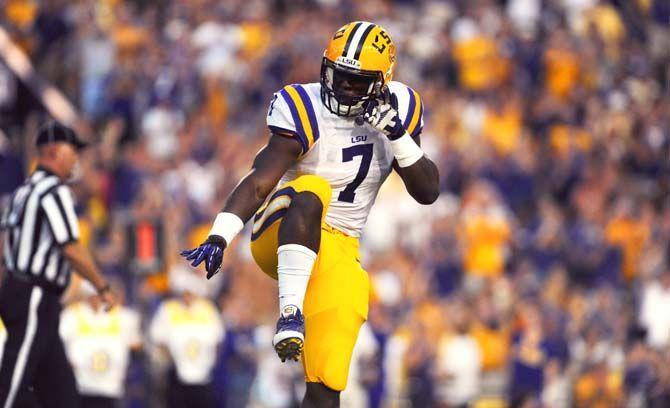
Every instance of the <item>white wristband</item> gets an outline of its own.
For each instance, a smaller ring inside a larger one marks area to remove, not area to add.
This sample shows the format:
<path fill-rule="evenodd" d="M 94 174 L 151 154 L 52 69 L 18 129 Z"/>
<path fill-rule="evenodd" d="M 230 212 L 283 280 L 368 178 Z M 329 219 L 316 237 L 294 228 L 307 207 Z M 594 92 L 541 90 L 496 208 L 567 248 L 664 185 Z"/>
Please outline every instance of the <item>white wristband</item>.
<path fill-rule="evenodd" d="M 406 131 L 403 136 L 395 140 L 390 141 L 393 153 L 400 167 L 402 168 L 411 166 L 424 156 L 424 152 L 416 143 Z"/>
<path fill-rule="evenodd" d="M 235 236 L 243 229 L 244 225 L 243 221 L 235 214 L 227 212 L 220 212 L 217 216 L 208 235 L 217 235 L 223 237 L 225 240 L 227 245 L 229 245 Z"/>

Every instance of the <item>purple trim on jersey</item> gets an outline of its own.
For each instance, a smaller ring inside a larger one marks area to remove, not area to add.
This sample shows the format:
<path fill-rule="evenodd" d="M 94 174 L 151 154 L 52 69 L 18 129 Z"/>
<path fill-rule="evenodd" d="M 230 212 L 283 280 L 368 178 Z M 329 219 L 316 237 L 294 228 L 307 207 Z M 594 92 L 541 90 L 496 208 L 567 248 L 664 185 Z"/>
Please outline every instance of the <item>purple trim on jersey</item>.
<path fill-rule="evenodd" d="M 302 86 L 297 84 L 293 84 L 292 86 L 298 93 L 305 106 L 308 115 L 309 121 L 312 129 L 313 139 L 315 143 L 319 138 L 319 128 L 314 108 L 312 104 L 311 100 L 306 92 Z"/>
<path fill-rule="evenodd" d="M 307 149 L 307 145 L 305 143 L 305 139 L 304 141 L 297 132 L 292 130 L 283 128 L 278 126 L 268 125 L 268 127 L 273 133 L 282 134 L 287 134 L 291 135 L 297 139 L 301 145 L 301 146 L 303 153 L 308 150 Z"/>
<path fill-rule="evenodd" d="M 416 137 L 420 135 L 421 131 L 423 130 L 423 126 L 418 126 L 410 136 L 415 139 Z"/>
<path fill-rule="evenodd" d="M 407 87 L 406 87 L 409 94 L 409 106 L 408 108 L 407 115 L 403 123 L 403 128 L 407 129 L 411 122 L 411 120 L 414 114 L 414 110 L 416 109 L 416 102 L 413 90 L 411 88 Z M 419 118 L 420 122 L 421 118 Z"/>
<path fill-rule="evenodd" d="M 293 101 L 288 93 L 284 88 L 279 91 L 289 107 L 297 131 L 296 134 L 300 140 L 303 147 L 303 153 L 306 153 L 308 151 L 303 146 L 309 146 L 308 141 L 306 136 L 296 107 Z"/>
<path fill-rule="evenodd" d="M 422 121 L 424 112 L 424 105 L 422 102 L 420 110 L 420 115 L 415 130 L 412 132 L 411 137 L 414 138 L 418 136 L 421 132 L 423 129 Z"/>

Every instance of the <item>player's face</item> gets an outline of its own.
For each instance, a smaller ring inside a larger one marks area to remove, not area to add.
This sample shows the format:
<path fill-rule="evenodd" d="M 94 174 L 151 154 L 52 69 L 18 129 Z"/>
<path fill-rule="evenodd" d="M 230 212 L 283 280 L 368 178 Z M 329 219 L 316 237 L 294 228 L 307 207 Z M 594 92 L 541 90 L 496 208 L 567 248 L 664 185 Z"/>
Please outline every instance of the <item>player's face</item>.
<path fill-rule="evenodd" d="M 322 101 L 331 112 L 340 116 L 349 117 L 357 116 L 363 113 L 366 107 L 366 103 L 375 97 L 375 90 L 378 85 L 380 88 L 383 82 L 381 73 L 377 71 L 365 71 L 336 64 L 324 57 L 322 64 L 321 76 L 322 94 Z"/>
<path fill-rule="evenodd" d="M 366 96 L 371 90 L 377 77 L 357 75 L 346 72 L 337 71 L 334 75 L 333 82 L 333 88 L 337 90 L 337 99 L 341 104 L 350 105 L 355 103 L 356 99 Z"/>

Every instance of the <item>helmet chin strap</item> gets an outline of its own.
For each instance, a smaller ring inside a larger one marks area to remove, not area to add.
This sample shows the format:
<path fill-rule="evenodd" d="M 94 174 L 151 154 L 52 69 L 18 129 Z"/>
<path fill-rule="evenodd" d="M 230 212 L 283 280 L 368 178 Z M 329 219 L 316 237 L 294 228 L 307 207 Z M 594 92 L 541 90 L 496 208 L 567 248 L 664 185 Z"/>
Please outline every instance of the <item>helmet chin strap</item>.
<path fill-rule="evenodd" d="M 333 95 L 329 95 L 331 106 L 338 106 L 338 111 L 340 115 L 356 116 L 362 114 L 364 110 L 363 107 L 364 102 L 359 102 L 354 105 L 348 105 L 340 103 Z"/>

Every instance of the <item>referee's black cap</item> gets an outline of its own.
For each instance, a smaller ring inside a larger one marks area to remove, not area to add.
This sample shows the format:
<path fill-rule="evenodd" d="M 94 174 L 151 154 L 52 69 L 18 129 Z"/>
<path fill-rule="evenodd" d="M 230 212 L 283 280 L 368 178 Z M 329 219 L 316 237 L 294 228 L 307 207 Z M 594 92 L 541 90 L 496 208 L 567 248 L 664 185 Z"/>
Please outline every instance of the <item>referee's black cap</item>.
<path fill-rule="evenodd" d="M 50 121 L 39 130 L 36 141 L 36 145 L 40 146 L 52 143 L 61 142 L 65 142 L 71 144 L 78 150 L 80 150 L 87 146 L 87 143 L 78 137 L 74 130 L 55 121 Z"/>

